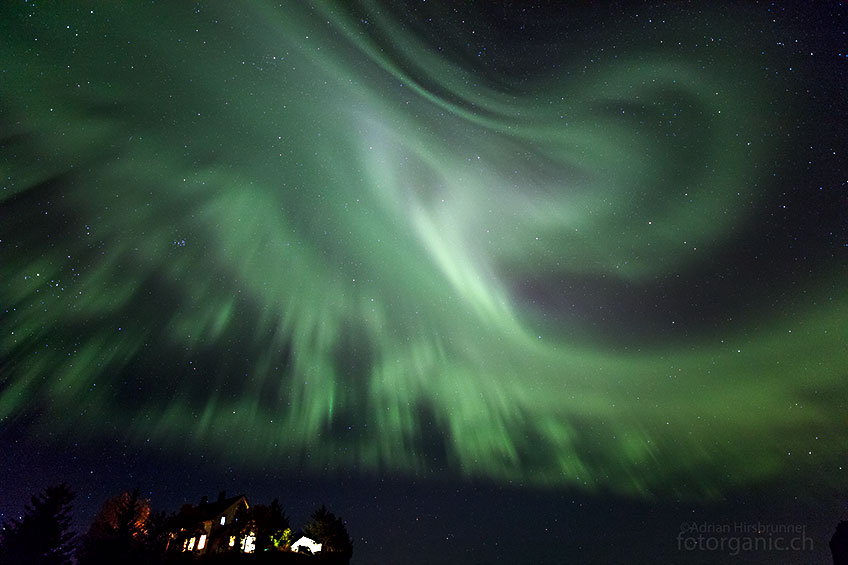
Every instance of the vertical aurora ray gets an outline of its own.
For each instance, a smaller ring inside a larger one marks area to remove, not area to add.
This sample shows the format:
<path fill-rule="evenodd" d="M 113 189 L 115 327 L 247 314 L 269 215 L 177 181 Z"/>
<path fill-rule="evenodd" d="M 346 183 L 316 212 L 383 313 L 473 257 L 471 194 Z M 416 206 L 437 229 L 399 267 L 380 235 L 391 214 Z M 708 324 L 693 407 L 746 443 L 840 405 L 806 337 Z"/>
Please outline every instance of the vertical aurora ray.
<path fill-rule="evenodd" d="M 757 73 L 764 60 L 743 24 L 712 15 L 724 38 L 707 53 L 669 47 L 609 19 L 603 40 L 586 32 L 553 36 L 574 51 L 560 63 L 527 65 L 502 54 L 500 72 L 461 57 L 466 35 L 426 31 L 423 15 L 363 3 L 321 8 L 248 6 L 50 7 L 17 6 L 0 25 L 9 42 L 2 56 L 2 304 L 0 420 L 76 436 L 119 436 L 178 448 L 186 443 L 238 455 L 250 463 L 469 476 L 635 493 L 711 496 L 723 489 L 791 473 L 811 473 L 838 460 L 843 422 L 831 414 L 845 402 L 846 344 L 844 273 L 834 251 L 838 237 L 814 239 L 816 217 L 797 228 L 822 250 L 804 271 L 774 238 L 790 224 L 767 213 L 781 197 L 802 206 L 806 183 L 789 194 L 777 178 L 793 174 L 778 164 L 798 148 L 775 134 L 788 117 L 805 114 Z M 670 9 L 687 46 L 704 20 Z M 591 58 L 600 44 L 625 44 L 619 55 Z M 789 460 L 817 435 L 814 459 Z M 835 214 L 823 219 L 834 234 L 844 229 Z"/>

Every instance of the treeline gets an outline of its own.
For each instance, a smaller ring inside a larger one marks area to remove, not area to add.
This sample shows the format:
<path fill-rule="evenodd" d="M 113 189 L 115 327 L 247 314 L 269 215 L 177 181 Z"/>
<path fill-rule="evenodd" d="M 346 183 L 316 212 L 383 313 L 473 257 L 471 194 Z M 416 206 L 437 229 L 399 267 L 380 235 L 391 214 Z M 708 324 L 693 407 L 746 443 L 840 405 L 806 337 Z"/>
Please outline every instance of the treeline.
<path fill-rule="evenodd" d="M 74 494 L 67 484 L 49 487 L 32 497 L 21 519 L 4 522 L 0 531 L 0 563 L 28 565 L 93 565 L 118 563 L 122 565 L 202 563 L 241 563 L 250 564 L 301 563 L 305 564 L 348 563 L 352 555 L 353 545 L 343 521 L 323 506 L 315 511 L 299 533 L 293 532 L 281 504 L 276 498 L 268 505 L 232 506 L 229 512 L 231 519 L 225 526 L 226 518 L 221 514 L 220 523 L 212 525 L 204 511 L 211 509 L 204 498 L 199 505 L 185 505 L 177 512 L 153 511 L 149 501 L 141 496 L 138 489 L 122 493 L 105 501 L 85 534 L 77 535 L 71 530 L 71 514 Z M 321 550 L 312 555 L 308 547 L 292 548 L 300 534 L 321 545 Z M 222 538 L 213 549 L 211 536 Z"/>

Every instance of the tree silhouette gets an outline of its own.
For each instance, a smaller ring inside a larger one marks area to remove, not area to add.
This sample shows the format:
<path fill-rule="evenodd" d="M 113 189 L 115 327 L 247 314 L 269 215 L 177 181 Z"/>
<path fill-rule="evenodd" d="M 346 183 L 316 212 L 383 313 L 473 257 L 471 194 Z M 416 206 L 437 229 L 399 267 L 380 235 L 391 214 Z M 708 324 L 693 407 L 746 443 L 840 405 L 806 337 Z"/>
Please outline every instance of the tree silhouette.
<path fill-rule="evenodd" d="M 126 492 L 107 500 L 100 509 L 84 538 L 78 562 L 83 565 L 109 562 L 129 564 L 147 562 L 148 525 L 150 514 L 149 501 L 142 499 L 137 488 L 130 492 Z"/>
<path fill-rule="evenodd" d="M 176 514 L 173 513 L 169 515 L 164 511 L 158 512 L 151 512 L 148 518 L 147 525 L 147 529 L 146 544 L 149 550 L 155 554 L 161 556 L 165 554 L 171 537 L 171 534 L 177 521 Z"/>
<path fill-rule="evenodd" d="M 42 565 L 65 565 L 71 563 L 71 556 L 74 550 L 74 535 L 70 530 L 70 517 L 71 505 L 74 495 L 67 484 L 63 484 L 46 488 L 43 494 L 36 495 L 31 498 L 31 505 L 27 505 L 22 520 L 13 520 L 3 525 L 2 536 L 0 543 L 0 554 L 3 563 Z"/>
<path fill-rule="evenodd" d="M 286 515 L 278 498 L 274 498 L 269 507 L 264 522 L 260 523 L 258 545 L 259 549 L 284 549 L 291 544 L 289 523 Z M 289 535 L 285 535 L 288 529 Z"/>
<path fill-rule="evenodd" d="M 848 565 L 848 521 L 840 521 L 829 543 L 832 555 L 834 565 Z"/>
<path fill-rule="evenodd" d="M 321 551 L 333 553 L 345 561 L 349 561 L 352 555 L 353 545 L 343 521 L 323 506 L 314 512 L 309 523 L 304 528 L 304 533 L 317 542 L 322 544 Z"/>

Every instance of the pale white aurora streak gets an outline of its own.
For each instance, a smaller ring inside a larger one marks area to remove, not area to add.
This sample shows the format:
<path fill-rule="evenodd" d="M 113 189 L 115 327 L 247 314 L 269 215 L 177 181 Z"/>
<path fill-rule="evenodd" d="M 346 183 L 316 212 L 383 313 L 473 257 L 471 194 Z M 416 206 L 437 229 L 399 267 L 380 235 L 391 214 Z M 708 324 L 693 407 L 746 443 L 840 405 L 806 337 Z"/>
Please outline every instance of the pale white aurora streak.
<path fill-rule="evenodd" d="M 778 122 L 793 111 L 738 54 L 756 49 L 728 19 L 717 20 L 724 37 L 708 64 L 692 54 L 643 41 L 623 25 L 606 39 L 629 47 L 586 68 L 583 53 L 556 66 L 541 62 L 523 78 L 489 73 L 434 49 L 432 41 L 377 5 L 283 9 L 250 3 L 233 12 L 228 5 L 104 8 L 105 16 L 61 7 L 32 19 L 9 18 L 1 25 L 10 45 L 3 57 L 3 208 L 4 322 L 0 417 L 70 434 L 112 434 L 240 454 L 249 462 L 469 477 L 650 495 L 709 496 L 760 480 L 837 465 L 843 422 L 831 414 L 845 399 L 846 338 L 844 272 L 825 262 L 815 276 L 787 282 L 797 291 L 780 309 L 750 290 L 728 297 L 729 284 L 703 281 L 699 303 L 640 320 L 646 302 L 673 292 L 685 304 L 685 283 L 717 270 L 747 286 L 759 279 L 738 266 L 731 250 L 775 196 L 774 161 L 794 149 L 771 136 Z M 680 312 L 690 319 L 680 332 L 674 326 Z M 712 310 L 739 312 L 717 320 Z"/>

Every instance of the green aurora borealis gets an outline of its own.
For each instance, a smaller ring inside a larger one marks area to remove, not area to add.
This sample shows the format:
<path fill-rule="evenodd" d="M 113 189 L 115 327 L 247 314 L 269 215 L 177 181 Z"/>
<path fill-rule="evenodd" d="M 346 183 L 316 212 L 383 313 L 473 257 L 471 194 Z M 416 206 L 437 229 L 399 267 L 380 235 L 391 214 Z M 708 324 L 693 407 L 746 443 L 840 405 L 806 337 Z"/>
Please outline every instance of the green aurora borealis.
<path fill-rule="evenodd" d="M 804 85 L 803 68 L 774 79 L 782 55 L 749 29 L 762 24 L 753 11 L 707 17 L 669 9 L 684 48 L 614 18 L 537 42 L 513 40 L 495 53 L 477 46 L 497 37 L 497 28 L 428 27 L 428 17 L 449 21 L 448 8 L 413 14 L 367 3 L 278 7 L 249 3 L 138 5 L 9 5 L 3 8 L 0 102 L 2 132 L 0 422 L 22 422 L 37 437 L 118 438 L 127 444 L 228 454 L 244 464 L 475 478 L 645 495 L 712 497 L 734 488 L 794 475 L 834 483 L 844 479 L 848 295 L 845 291 L 844 197 L 824 181 L 795 169 L 804 140 L 829 127 L 815 109 L 798 108 L 788 92 Z"/>

